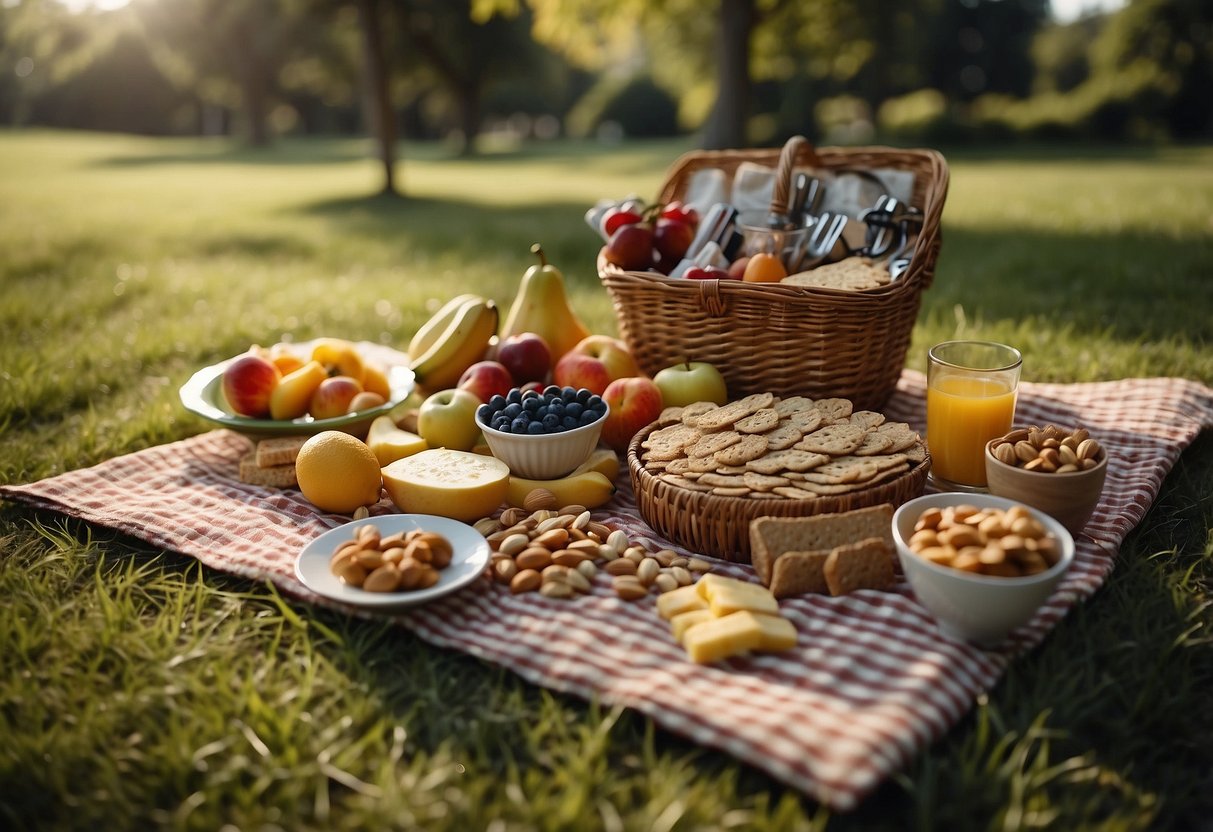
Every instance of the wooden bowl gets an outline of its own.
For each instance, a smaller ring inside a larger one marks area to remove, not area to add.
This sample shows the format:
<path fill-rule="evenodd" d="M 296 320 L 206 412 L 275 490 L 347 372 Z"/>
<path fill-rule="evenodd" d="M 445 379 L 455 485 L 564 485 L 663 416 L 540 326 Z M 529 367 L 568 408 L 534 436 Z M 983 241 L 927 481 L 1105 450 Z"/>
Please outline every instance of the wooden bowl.
<path fill-rule="evenodd" d="M 1044 512 L 1057 520 L 1073 535 L 1080 533 L 1097 505 L 1103 489 L 1107 468 L 1107 449 L 1101 449 L 1096 466 L 1088 470 L 1058 474 L 1029 471 L 1000 461 L 993 454 L 993 447 L 1004 440 L 999 438 L 987 443 L 985 453 L 988 493 L 1020 502 Z"/>

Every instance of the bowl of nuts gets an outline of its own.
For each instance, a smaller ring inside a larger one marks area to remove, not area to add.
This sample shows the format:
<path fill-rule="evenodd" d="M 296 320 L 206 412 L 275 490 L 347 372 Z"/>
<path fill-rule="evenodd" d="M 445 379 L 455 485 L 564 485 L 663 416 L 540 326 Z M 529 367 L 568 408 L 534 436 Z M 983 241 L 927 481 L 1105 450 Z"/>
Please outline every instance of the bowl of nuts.
<path fill-rule="evenodd" d="M 1047 513 L 1056 519 L 1072 534 L 1080 533 L 1096 507 L 1104 486 L 1108 460 L 1106 450 L 1083 427 L 1069 431 L 1051 425 L 1018 429 L 986 444 L 985 462 L 989 493 L 1015 500 Z"/>
<path fill-rule="evenodd" d="M 608 403 L 589 390 L 550 385 L 541 392 L 513 389 L 505 396 L 496 395 L 478 409 L 475 418 L 493 455 L 507 464 L 515 476 L 543 480 L 560 478 L 574 470 L 587 459 L 597 446 L 609 411 Z"/>
<path fill-rule="evenodd" d="M 1015 629 L 1028 622 L 1056 588 L 1075 557 L 1073 539 L 1064 526 L 1046 514 L 1009 499 L 985 494 L 938 493 L 917 498 L 904 503 L 893 516 L 893 533 L 902 570 L 917 599 L 929 610 L 946 636 L 986 646 L 997 644 Z"/>

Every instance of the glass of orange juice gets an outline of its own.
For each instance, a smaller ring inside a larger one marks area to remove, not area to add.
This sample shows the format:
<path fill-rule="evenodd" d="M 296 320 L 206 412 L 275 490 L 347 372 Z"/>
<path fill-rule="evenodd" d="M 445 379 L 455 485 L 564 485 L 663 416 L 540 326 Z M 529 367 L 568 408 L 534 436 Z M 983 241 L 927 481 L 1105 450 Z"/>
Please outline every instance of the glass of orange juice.
<path fill-rule="evenodd" d="M 947 490 L 984 490 L 986 486 L 984 450 L 987 441 L 1011 431 L 1023 358 L 1018 350 L 996 342 L 958 340 L 936 344 L 928 353 L 927 408 L 927 441 L 932 459 L 931 477 L 936 485 Z"/>

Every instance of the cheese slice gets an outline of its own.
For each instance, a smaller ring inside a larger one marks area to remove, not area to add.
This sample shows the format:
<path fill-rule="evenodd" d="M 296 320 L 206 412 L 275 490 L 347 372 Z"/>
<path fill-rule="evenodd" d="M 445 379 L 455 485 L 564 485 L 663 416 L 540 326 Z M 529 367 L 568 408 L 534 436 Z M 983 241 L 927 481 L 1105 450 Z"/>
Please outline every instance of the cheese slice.
<path fill-rule="evenodd" d="M 716 662 L 742 654 L 758 648 L 763 643 L 763 630 L 755 615 L 747 611 L 705 621 L 688 628 L 683 635 L 683 645 L 692 661 L 703 664 Z"/>
<path fill-rule="evenodd" d="M 690 584 L 660 595 L 657 600 L 657 609 L 660 616 L 667 620 L 672 620 L 676 615 L 693 610 L 708 610 L 708 602 L 698 594 L 696 584 Z"/>
<path fill-rule="evenodd" d="M 495 458 L 466 452 L 443 449 L 431 449 L 397 460 L 382 469 L 383 484 L 392 502 L 403 512 L 444 516 L 469 523 L 492 514 L 506 497 L 509 483 L 509 467 Z"/>
<path fill-rule="evenodd" d="M 675 640 L 681 644 L 686 631 L 691 627 L 709 620 L 713 620 L 715 616 L 706 607 L 701 609 L 694 609 L 677 614 L 670 618 L 671 632 Z"/>
<path fill-rule="evenodd" d="M 795 627 L 792 622 L 782 616 L 760 615 L 754 615 L 756 620 L 762 632 L 762 637 L 759 645 L 754 649 L 761 652 L 777 652 L 790 649 L 796 645 L 797 635 Z"/>
<path fill-rule="evenodd" d="M 723 616 L 743 610 L 762 614 L 779 615 L 778 603 L 769 589 L 763 586 L 726 578 L 718 578 L 709 585 L 706 595 L 710 608 L 716 616 Z M 713 575 L 700 580 L 700 584 Z"/>

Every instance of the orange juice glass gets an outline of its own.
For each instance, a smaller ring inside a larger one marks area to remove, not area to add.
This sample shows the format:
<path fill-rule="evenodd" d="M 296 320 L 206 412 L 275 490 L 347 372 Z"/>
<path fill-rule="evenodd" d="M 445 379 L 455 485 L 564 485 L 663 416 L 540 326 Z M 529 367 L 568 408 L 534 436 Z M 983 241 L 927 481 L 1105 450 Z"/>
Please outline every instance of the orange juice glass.
<path fill-rule="evenodd" d="M 1022 361 L 1020 351 L 1002 344 L 980 341 L 950 341 L 933 346 L 928 353 L 927 414 L 927 440 L 932 459 L 932 478 L 937 486 L 951 490 L 983 490 L 986 485 L 984 447 L 989 440 L 1006 434 L 1012 428 Z"/>

